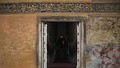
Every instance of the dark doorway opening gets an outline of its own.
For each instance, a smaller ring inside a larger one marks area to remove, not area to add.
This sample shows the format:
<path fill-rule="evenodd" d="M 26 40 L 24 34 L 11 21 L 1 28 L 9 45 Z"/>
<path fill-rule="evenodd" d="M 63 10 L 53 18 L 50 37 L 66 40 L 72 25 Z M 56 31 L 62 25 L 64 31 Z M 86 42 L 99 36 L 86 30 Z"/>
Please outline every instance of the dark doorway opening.
<path fill-rule="evenodd" d="M 59 67 L 67 68 L 67 67 L 69 68 L 74 68 L 76 67 L 77 59 L 77 24 L 79 23 L 71 22 L 46 22 L 47 26 L 47 35 L 48 33 L 47 38 L 47 58 L 48 68 L 61 68 Z M 66 67 L 64 66 L 68 66 Z"/>

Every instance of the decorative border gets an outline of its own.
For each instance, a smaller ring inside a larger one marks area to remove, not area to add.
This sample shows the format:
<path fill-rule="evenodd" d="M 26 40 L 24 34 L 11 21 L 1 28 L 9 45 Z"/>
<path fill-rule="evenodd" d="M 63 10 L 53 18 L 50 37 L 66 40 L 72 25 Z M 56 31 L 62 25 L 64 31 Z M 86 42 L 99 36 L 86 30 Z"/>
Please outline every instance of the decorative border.
<path fill-rule="evenodd" d="M 115 12 L 120 13 L 120 3 L 0 3 L 0 14 L 4 14 L 15 13 L 32 13 L 47 12 Z"/>
<path fill-rule="evenodd" d="M 83 21 L 87 19 L 86 17 L 76 16 L 78 17 L 74 16 L 52 16 L 50 17 L 41 17 L 41 21 L 44 22 L 48 22 L 46 21 L 51 22 L 57 22 L 55 21 L 64 22 L 79 22 Z"/>

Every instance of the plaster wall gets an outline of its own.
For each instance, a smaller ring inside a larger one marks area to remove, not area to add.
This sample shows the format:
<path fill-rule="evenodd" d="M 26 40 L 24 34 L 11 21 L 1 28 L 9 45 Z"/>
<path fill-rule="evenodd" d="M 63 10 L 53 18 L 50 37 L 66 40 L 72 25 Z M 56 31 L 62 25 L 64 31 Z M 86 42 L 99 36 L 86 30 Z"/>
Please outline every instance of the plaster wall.
<path fill-rule="evenodd" d="M 120 16 L 118 15 L 112 15 L 106 14 L 102 15 L 104 14 L 93 15 L 95 14 L 89 16 L 89 20 L 87 24 L 85 25 L 87 25 L 86 28 L 87 28 L 86 31 L 87 35 L 85 36 L 87 36 L 86 40 L 87 38 L 87 43 L 88 45 L 93 44 L 102 44 L 107 43 L 105 44 L 110 43 L 119 44 L 120 42 Z"/>
<path fill-rule="evenodd" d="M 91 0 L 0 0 L 1 3 L 6 3 L 10 2 L 14 3 L 25 2 L 91 2 Z"/>
<path fill-rule="evenodd" d="M 71 3 L 76 2 L 91 2 L 104 3 L 118 3 L 119 2 L 120 4 L 120 0 L 0 0 L 1 3 L 13 3 L 26 2 L 73 2 Z"/>
<path fill-rule="evenodd" d="M 36 43 L 36 16 L 31 14 L 16 14 L 18 15 L 12 14 L 14 15 L 0 15 L 0 68 L 35 68 L 37 67 L 36 58 L 36 45 L 35 47 Z"/>
<path fill-rule="evenodd" d="M 91 15 L 89 19 L 91 20 L 87 23 L 86 31 L 87 35 L 86 34 L 87 38 L 86 37 L 87 41 L 87 45 L 85 49 L 86 52 L 85 57 L 87 58 L 84 58 L 86 64 L 85 65 L 86 68 L 102 68 L 100 67 L 105 68 L 119 68 L 120 66 L 120 42 L 119 44 L 120 40 L 120 16 L 118 15 L 104 15 L 100 14 L 102 15 Z"/>
<path fill-rule="evenodd" d="M 36 53 L 37 31 L 37 24 L 36 17 L 39 16 L 76 16 L 80 16 L 85 17 L 88 19 L 86 25 L 85 32 L 86 30 L 86 45 L 85 56 L 84 60 L 85 64 L 84 66 L 89 68 L 91 65 L 91 68 L 94 68 L 99 67 L 100 62 L 101 64 L 102 59 L 95 56 L 94 55 L 94 49 L 101 49 L 106 47 L 106 49 L 109 45 L 114 49 L 108 52 L 110 52 L 109 55 L 112 55 L 117 54 L 119 55 L 115 55 L 115 60 L 118 59 L 120 52 L 119 53 L 120 31 L 120 18 L 119 13 L 81 13 L 61 13 L 57 12 L 59 13 L 45 13 L 27 14 L 1 14 L 0 17 L 0 68 L 37 68 L 37 58 Z M 102 54 L 102 56 L 107 54 L 107 52 L 103 51 L 104 53 L 103 55 L 101 52 L 96 53 L 98 54 L 97 56 L 101 55 Z M 97 60 L 100 59 L 100 61 L 97 61 L 98 65 L 99 66 L 94 66 L 96 62 L 93 62 L 96 61 Z M 116 66 L 120 65 L 119 62 L 119 61 L 115 62 L 114 62 L 113 65 L 116 63 L 117 64 Z M 101 65 L 106 66 L 109 61 L 109 60 L 109 58 L 107 62 L 104 62 L 107 64 L 103 64 Z M 113 60 L 110 59 L 110 61 L 115 61 L 114 60 L 112 57 Z M 115 52 L 115 53 L 112 52 L 116 51 Z M 93 16 L 96 15 L 98 16 Z M 88 49 L 87 47 L 88 45 Z M 95 60 L 93 61 L 91 60 Z M 112 64 L 110 65 L 112 66 Z M 110 66 L 109 64 L 108 66 Z M 86 63 L 87 62 L 89 63 Z M 92 62 L 94 63 L 91 63 Z M 92 64 L 89 64 L 90 63 Z"/>
<path fill-rule="evenodd" d="M 39 16 L 80 16 L 85 17 L 88 19 L 86 23 L 86 39 L 85 37 L 86 42 L 85 55 L 84 59 L 85 61 L 84 66 L 87 68 L 92 67 L 90 68 L 95 68 L 104 66 L 103 68 L 107 67 L 110 68 L 110 66 L 114 66 L 119 67 L 120 63 L 120 61 L 116 61 L 120 56 L 120 50 L 119 52 L 120 46 L 119 48 L 120 36 L 120 18 L 119 13 L 94 13 L 90 13 L 80 12 L 82 13 L 76 12 L 57 12 L 53 13 L 49 12 L 48 14 L 47 12 L 45 13 L 26 14 L 1 14 L 0 17 L 0 68 L 37 68 L 37 58 L 36 54 L 37 38 L 37 22 L 36 17 Z M 3 3 L 12 2 L 53 2 L 58 2 L 58 0 L 51 0 L 47 1 L 39 0 L 41 1 L 36 0 L 32 1 L 24 0 L 26 1 L 21 0 L 17 1 L 18 0 L 0 0 L 0 2 L 5 2 Z M 59 2 L 74 2 L 73 0 L 59 0 Z M 82 0 L 76 0 L 75 2 L 82 2 Z M 84 2 L 87 2 L 91 0 L 89 0 L 84 0 Z M 110 61 L 114 63 L 108 63 L 109 61 Z M 114 55 L 116 57 L 111 57 L 112 54 L 112 56 Z M 95 61 L 98 60 L 100 61 Z M 107 60 L 106 62 L 104 61 Z M 111 48 L 113 49 L 110 49 Z M 105 50 L 102 50 L 103 49 Z M 109 57 L 111 58 L 108 58 Z M 107 59 L 104 59 L 105 58 Z M 102 63 L 103 62 L 105 63 Z M 90 63 L 92 64 L 89 64 Z"/>

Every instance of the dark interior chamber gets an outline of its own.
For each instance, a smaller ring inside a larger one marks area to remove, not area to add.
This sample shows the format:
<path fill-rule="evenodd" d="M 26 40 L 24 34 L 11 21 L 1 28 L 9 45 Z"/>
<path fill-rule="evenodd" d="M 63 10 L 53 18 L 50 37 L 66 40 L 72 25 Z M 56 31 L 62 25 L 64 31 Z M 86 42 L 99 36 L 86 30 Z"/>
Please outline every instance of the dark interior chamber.
<path fill-rule="evenodd" d="M 48 26 L 47 29 L 48 36 L 47 37 L 47 63 L 77 63 L 76 59 L 77 61 L 77 23 L 73 22 L 46 22 Z"/>

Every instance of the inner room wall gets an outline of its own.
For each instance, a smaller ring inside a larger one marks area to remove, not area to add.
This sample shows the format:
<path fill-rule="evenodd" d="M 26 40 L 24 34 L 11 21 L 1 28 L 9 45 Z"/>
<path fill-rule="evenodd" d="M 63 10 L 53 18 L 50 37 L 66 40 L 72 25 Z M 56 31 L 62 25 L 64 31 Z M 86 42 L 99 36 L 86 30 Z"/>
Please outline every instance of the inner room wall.
<path fill-rule="evenodd" d="M 62 34 L 62 36 L 67 38 L 67 23 L 63 22 L 60 23 L 59 21 L 57 24 L 57 37 L 60 37 Z"/>
<path fill-rule="evenodd" d="M 48 54 L 47 59 L 48 57 L 47 63 L 53 63 L 54 61 L 54 57 L 55 59 L 54 54 L 54 47 L 56 42 L 57 36 L 57 24 L 54 22 L 48 22 L 46 23 L 48 27 L 47 30 L 48 37 L 47 38 L 48 45 L 47 46 L 47 53 L 48 51 L 47 56 Z"/>
<path fill-rule="evenodd" d="M 72 55 L 68 57 L 71 59 L 69 59 L 71 63 L 76 63 L 77 61 L 77 28 L 78 22 L 72 22 L 69 24 L 68 22 L 68 35 L 69 33 L 68 38 L 69 44 L 71 51 L 70 49 L 71 54 Z"/>
<path fill-rule="evenodd" d="M 79 23 L 73 22 L 47 22 L 48 28 L 47 33 L 48 31 L 48 63 L 52 63 L 56 60 L 53 59 L 55 59 L 54 54 L 54 49 L 55 51 L 54 46 L 58 46 L 54 44 L 58 41 L 56 41 L 59 37 L 60 39 L 61 34 L 65 39 L 66 40 L 68 47 L 69 45 L 69 51 L 70 49 L 69 53 L 69 57 L 68 58 L 70 59 L 68 59 L 70 63 L 76 63 L 77 61 L 76 62 L 77 56 L 77 51 L 76 53 L 77 49 L 77 33 L 76 35 L 77 31 L 77 24 Z"/>

